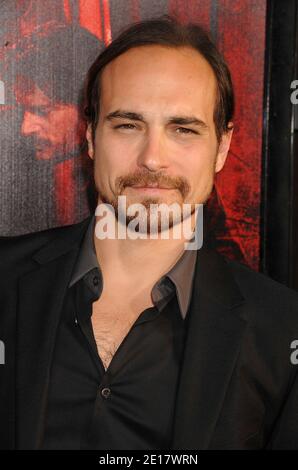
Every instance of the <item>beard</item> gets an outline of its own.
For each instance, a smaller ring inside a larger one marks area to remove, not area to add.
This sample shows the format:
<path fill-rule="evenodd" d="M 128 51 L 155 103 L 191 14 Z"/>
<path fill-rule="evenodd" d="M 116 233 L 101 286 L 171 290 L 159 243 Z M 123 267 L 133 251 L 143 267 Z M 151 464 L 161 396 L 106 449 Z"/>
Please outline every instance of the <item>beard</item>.
<path fill-rule="evenodd" d="M 195 213 L 196 208 L 196 204 L 189 204 L 186 211 L 184 203 L 190 191 L 190 185 L 185 177 L 174 177 L 161 173 L 140 172 L 118 177 L 115 182 L 115 195 L 109 196 L 102 191 L 100 187 L 96 187 L 100 202 L 113 208 L 116 220 L 123 225 L 129 228 L 136 219 L 136 212 L 139 223 L 134 226 L 134 230 L 139 233 L 154 234 L 161 233 L 166 230 L 170 229 L 184 221 Z M 122 204 L 119 205 L 119 196 L 123 196 L 123 193 L 126 187 L 144 187 L 154 185 L 158 187 L 176 190 L 180 195 L 180 202 L 175 201 L 170 204 L 165 204 L 160 196 L 155 197 L 149 196 L 144 196 L 136 203 L 142 206 L 141 211 L 137 209 L 134 215 L 128 214 L 126 209 L 123 211 Z M 203 204 L 209 198 L 212 188 L 212 186 L 204 199 Z"/>

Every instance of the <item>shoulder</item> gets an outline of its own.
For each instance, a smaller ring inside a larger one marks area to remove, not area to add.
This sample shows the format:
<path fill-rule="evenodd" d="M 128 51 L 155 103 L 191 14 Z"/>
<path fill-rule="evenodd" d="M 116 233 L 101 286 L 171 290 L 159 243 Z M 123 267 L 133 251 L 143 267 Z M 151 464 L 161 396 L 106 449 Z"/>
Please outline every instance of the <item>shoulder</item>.
<path fill-rule="evenodd" d="M 15 272 L 20 275 L 20 271 L 26 270 L 25 266 L 32 265 L 33 260 L 32 259 L 33 255 L 52 242 L 58 241 L 62 239 L 70 242 L 81 230 L 88 223 L 89 217 L 80 222 L 64 226 L 56 227 L 30 233 L 13 236 L 0 236 L 0 256 L 1 262 L 0 271 L 6 273 Z"/>
<path fill-rule="evenodd" d="M 278 296 L 287 297 L 294 301 L 298 301 L 298 292 L 275 280 L 263 273 L 255 271 L 249 267 L 241 263 L 225 258 L 225 261 L 227 265 L 232 272 L 235 279 L 247 295 L 260 299 L 260 301 L 264 298 L 268 300 L 268 296 Z"/>
<path fill-rule="evenodd" d="M 20 235 L 10 236 L 0 236 L 0 251 L 2 262 L 11 262 L 15 259 L 19 257 L 23 254 L 28 256 L 32 255 L 35 251 L 55 238 L 61 233 L 65 231 L 70 226 L 65 226 L 61 227 L 57 227 L 34 232 Z"/>
<path fill-rule="evenodd" d="M 263 323 L 269 327 L 277 328 L 281 326 L 289 330 L 290 334 L 298 334 L 298 292 L 276 281 L 264 274 L 253 270 L 243 264 L 225 258 L 225 261 L 233 276 L 245 300 L 248 310 L 248 315 L 251 321 L 257 323 Z"/>

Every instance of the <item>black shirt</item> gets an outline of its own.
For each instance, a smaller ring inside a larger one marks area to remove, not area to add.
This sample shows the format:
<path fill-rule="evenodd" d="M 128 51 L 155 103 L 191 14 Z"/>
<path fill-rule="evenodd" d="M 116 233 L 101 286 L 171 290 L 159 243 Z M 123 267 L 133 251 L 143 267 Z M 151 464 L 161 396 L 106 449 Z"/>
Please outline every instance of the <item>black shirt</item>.
<path fill-rule="evenodd" d="M 99 298 L 102 288 L 102 282 L 100 268 L 97 264 L 81 276 L 77 276 L 78 266 L 82 265 L 82 254 L 87 246 L 91 247 L 90 236 L 93 232 L 95 219 L 89 225 L 77 265 L 64 301 L 56 342 L 51 372 L 46 423 L 42 449 L 144 449 L 166 449 L 170 448 L 176 395 L 183 350 L 187 320 L 186 315 L 191 290 L 188 283 L 188 296 L 183 315 L 177 291 L 177 286 L 170 277 L 164 276 L 155 286 L 153 290 L 154 306 L 142 311 L 115 353 L 106 371 L 99 357 L 91 323 L 92 303 Z M 188 281 L 192 281 L 195 252 L 189 258 L 190 262 L 181 261 L 188 267 Z"/>

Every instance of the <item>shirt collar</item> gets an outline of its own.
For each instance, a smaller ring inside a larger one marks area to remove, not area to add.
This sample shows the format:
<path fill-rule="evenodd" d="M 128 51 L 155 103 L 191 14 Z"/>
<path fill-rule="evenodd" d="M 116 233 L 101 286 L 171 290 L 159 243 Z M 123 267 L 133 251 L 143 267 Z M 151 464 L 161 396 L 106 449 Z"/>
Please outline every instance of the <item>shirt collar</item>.
<path fill-rule="evenodd" d="M 161 283 L 163 278 L 170 279 L 174 285 L 176 290 L 180 311 L 183 318 L 185 318 L 191 299 L 193 279 L 194 275 L 197 256 L 197 250 L 185 250 L 174 266 L 155 284 L 153 291 Z M 96 254 L 94 242 L 94 232 L 96 219 L 94 214 L 90 219 L 90 222 L 86 231 L 70 281 L 69 288 L 83 277 L 91 270 L 96 268 L 100 269 Z"/>
<path fill-rule="evenodd" d="M 88 272 L 96 267 L 100 270 L 96 254 L 93 235 L 94 235 L 95 223 L 96 219 L 94 214 L 90 219 L 90 221 L 83 239 L 83 241 L 79 251 L 78 257 L 76 261 L 69 285 L 70 288 L 73 285 L 88 273 Z"/>

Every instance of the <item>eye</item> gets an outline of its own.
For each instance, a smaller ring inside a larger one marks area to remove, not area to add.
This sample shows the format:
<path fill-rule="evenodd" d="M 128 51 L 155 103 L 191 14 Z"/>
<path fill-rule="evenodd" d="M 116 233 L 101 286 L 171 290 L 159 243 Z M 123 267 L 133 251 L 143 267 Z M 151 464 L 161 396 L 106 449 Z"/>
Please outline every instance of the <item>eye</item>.
<path fill-rule="evenodd" d="M 114 129 L 122 128 L 125 129 L 132 129 L 136 127 L 136 126 L 130 123 L 126 123 L 128 124 L 123 124 L 115 126 Z"/>
<path fill-rule="evenodd" d="M 34 107 L 33 110 L 33 114 L 35 114 L 39 116 L 46 116 L 50 111 L 49 107 L 41 106 L 37 106 L 39 107 Z"/>
<path fill-rule="evenodd" d="M 187 134 L 198 134 L 197 132 L 191 129 L 182 127 L 179 127 L 175 129 L 177 130 L 181 130 L 184 132 L 180 132 L 178 133 Z"/>

